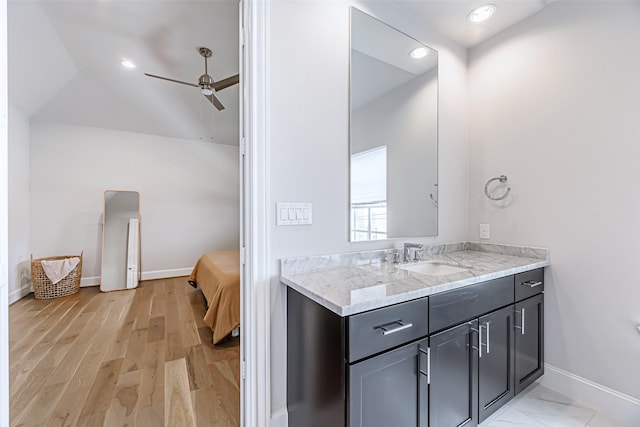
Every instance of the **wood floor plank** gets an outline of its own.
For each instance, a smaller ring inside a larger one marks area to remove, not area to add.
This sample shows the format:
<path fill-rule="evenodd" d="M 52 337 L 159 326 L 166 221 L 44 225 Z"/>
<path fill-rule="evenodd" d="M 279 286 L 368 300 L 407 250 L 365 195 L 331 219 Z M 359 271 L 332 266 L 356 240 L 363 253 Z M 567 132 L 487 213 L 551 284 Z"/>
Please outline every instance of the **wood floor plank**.
<path fill-rule="evenodd" d="M 181 426 L 186 427 L 195 426 L 195 419 L 189 386 L 189 381 L 185 358 L 173 360 L 165 363 L 165 426 Z"/>
<path fill-rule="evenodd" d="M 52 300 L 36 300 L 32 294 L 10 306 L 13 308 L 9 310 L 9 321 L 11 326 L 10 335 L 10 339 L 14 335 L 21 337 L 30 329 L 34 326 L 34 319 L 41 318 L 43 314 L 50 311 L 46 309 L 52 304 Z M 20 305 L 20 303 L 28 299 L 29 304 Z"/>
<path fill-rule="evenodd" d="M 56 397 L 60 396 L 66 387 L 66 383 L 55 383 L 43 386 L 30 402 L 29 409 L 30 410 L 24 411 L 20 417 L 14 417 L 12 421 L 12 425 L 19 426 L 30 426 L 43 425 L 47 420 L 49 412 L 50 413 L 54 410 L 58 401 Z"/>
<path fill-rule="evenodd" d="M 240 418 L 240 402 L 239 395 L 232 381 L 229 380 L 228 375 L 224 374 L 220 369 L 221 365 L 227 364 L 225 362 L 221 362 L 216 364 L 208 364 L 209 368 L 214 385 L 213 387 L 215 391 L 217 400 L 220 402 L 221 409 L 220 417 L 227 419 L 231 422 L 237 422 Z M 228 424 L 231 425 L 239 425 L 237 424 Z"/>
<path fill-rule="evenodd" d="M 127 351 L 131 334 L 135 321 L 135 319 L 129 319 L 119 328 L 118 328 L 114 338 L 105 356 L 105 360 L 111 360 L 115 359 L 124 358 Z"/>
<path fill-rule="evenodd" d="M 9 356 L 10 360 L 10 368 L 21 362 L 22 358 L 38 344 L 46 334 L 50 333 L 52 326 L 56 324 L 76 302 L 70 299 L 63 301 L 52 309 L 48 314 L 38 321 L 32 329 L 22 333 L 22 338 L 16 342 L 10 350 Z M 12 328 L 10 328 L 10 333 L 14 333 Z"/>
<path fill-rule="evenodd" d="M 153 342 L 165 339 L 165 316 L 159 316 L 149 319 L 148 336 L 148 342 Z"/>
<path fill-rule="evenodd" d="M 101 365 L 103 356 L 103 353 L 88 353 L 82 360 L 79 367 L 74 375 L 71 379 L 64 393 L 47 421 L 46 426 L 75 426 L 81 414 L 83 408 Z"/>
<path fill-rule="evenodd" d="M 141 371 L 131 371 L 123 374 L 119 377 L 111 404 L 106 414 L 105 423 L 106 426 L 128 426 L 136 424 L 136 412 L 142 373 Z"/>
<path fill-rule="evenodd" d="M 109 409 L 112 398 L 124 359 L 116 359 L 103 362 L 99 370 L 80 415 L 78 422 L 79 425 L 103 425 L 107 410 Z"/>
<path fill-rule="evenodd" d="M 167 337 L 165 341 L 166 345 L 166 351 L 165 355 L 167 361 L 170 361 L 183 358 L 186 356 L 186 350 L 183 344 L 182 337 L 180 332 L 172 332 L 167 334 Z"/>
<path fill-rule="evenodd" d="M 77 295 L 49 300 L 36 300 L 30 297 L 11 306 L 8 313 L 18 324 L 11 332 L 10 351 L 13 356 L 13 375 L 10 379 L 10 415 L 13 426 L 161 426 L 168 422 L 172 426 L 234 426 L 239 425 L 239 338 L 229 338 L 219 345 L 212 345 L 212 333 L 202 320 L 206 310 L 201 291 L 190 287 L 184 277 L 143 282 L 134 290 L 103 293 L 97 288 L 82 288 Z M 172 382 L 164 384 L 168 377 Z"/>
<path fill-rule="evenodd" d="M 70 324 L 79 317 L 80 307 L 73 305 L 60 320 L 26 355 L 19 364 L 14 365 L 14 369 L 21 369 L 13 380 L 15 394 L 11 394 L 11 410 L 15 417 L 19 417 L 22 412 L 28 405 L 31 400 L 26 398 L 36 393 L 42 387 L 78 337 L 80 331 L 84 325 L 81 320 Z"/>
<path fill-rule="evenodd" d="M 201 344 L 196 346 L 190 347 L 185 358 L 190 387 L 191 391 L 213 385 Z"/>
<path fill-rule="evenodd" d="M 136 329 L 131 332 L 126 354 L 122 369 L 124 373 L 142 369 L 143 365 L 143 359 L 147 342 L 147 329 Z"/>
<path fill-rule="evenodd" d="M 164 310 L 166 297 L 164 280 L 160 280 L 155 283 L 153 287 L 154 291 L 151 304 L 150 317 L 155 317 L 162 316 L 165 314 Z"/>
<path fill-rule="evenodd" d="M 144 357 L 142 375 L 141 387 L 139 401 L 139 406 L 144 407 L 157 405 L 162 406 L 164 403 L 164 374 L 165 348 L 163 340 L 150 343 L 147 343 Z M 163 414 L 162 420 L 165 418 Z"/>
<path fill-rule="evenodd" d="M 149 328 L 149 323 L 151 310 L 151 306 L 153 297 L 154 290 L 152 286 L 144 286 L 144 285 L 136 289 L 136 296 L 139 296 L 135 303 L 136 319 L 135 325 L 135 329 L 142 329 Z"/>
<path fill-rule="evenodd" d="M 239 426 L 239 422 L 233 418 L 232 414 L 228 411 L 225 404 L 216 390 L 216 386 L 209 386 L 191 392 L 194 408 L 196 415 L 196 421 L 198 426 L 224 427 Z"/>

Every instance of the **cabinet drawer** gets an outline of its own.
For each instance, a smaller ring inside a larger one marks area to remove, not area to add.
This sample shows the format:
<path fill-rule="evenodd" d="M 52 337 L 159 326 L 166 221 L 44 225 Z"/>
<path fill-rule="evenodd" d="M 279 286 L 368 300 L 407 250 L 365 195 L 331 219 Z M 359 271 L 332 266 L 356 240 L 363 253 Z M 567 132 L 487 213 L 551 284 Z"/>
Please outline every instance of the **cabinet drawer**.
<path fill-rule="evenodd" d="M 492 280 L 435 295 L 429 297 L 429 331 L 434 332 L 484 314 L 514 302 L 513 280 L 515 276 L 506 277 Z"/>
<path fill-rule="evenodd" d="M 534 270 L 525 272 L 515 275 L 515 300 L 519 301 L 541 293 L 544 291 L 544 268 Z"/>
<path fill-rule="evenodd" d="M 348 361 L 352 362 L 427 335 L 428 331 L 428 298 L 423 298 L 351 316 L 348 320 Z"/>

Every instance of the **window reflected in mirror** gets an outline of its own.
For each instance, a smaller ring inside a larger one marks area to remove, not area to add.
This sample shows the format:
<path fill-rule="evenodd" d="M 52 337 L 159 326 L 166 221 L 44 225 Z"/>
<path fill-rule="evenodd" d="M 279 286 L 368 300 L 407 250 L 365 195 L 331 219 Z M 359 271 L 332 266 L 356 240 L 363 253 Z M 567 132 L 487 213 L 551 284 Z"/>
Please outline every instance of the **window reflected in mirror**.
<path fill-rule="evenodd" d="M 382 146 L 351 155 L 351 241 L 358 241 L 387 239 L 387 181 L 386 177 L 387 159 L 387 146 Z"/>

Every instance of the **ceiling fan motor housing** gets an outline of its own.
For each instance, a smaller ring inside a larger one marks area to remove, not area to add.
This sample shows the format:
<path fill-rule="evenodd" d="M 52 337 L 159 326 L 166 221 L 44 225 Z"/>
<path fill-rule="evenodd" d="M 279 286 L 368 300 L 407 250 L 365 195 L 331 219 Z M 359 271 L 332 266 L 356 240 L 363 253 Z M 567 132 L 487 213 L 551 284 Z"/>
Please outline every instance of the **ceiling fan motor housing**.
<path fill-rule="evenodd" d="M 212 78 L 208 74 L 204 74 L 199 77 L 199 85 L 203 94 L 208 95 L 212 94 L 213 92 L 212 86 L 214 82 Z"/>

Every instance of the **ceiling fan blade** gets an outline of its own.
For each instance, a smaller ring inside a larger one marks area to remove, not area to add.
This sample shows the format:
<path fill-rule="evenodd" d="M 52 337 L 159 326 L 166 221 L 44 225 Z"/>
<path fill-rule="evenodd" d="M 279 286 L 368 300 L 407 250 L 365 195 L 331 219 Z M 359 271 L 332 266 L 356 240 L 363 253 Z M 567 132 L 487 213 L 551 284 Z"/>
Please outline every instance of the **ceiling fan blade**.
<path fill-rule="evenodd" d="M 236 75 L 229 77 L 214 83 L 213 85 L 212 85 L 216 92 L 217 91 L 224 89 L 235 84 L 239 83 L 239 74 L 236 74 Z"/>
<path fill-rule="evenodd" d="M 204 96 L 220 111 L 225 109 L 225 108 L 218 98 L 214 95 L 216 94 L 212 94 L 210 95 L 202 95 Z"/>
<path fill-rule="evenodd" d="M 191 86 L 196 87 L 201 87 L 197 84 L 195 84 L 177 80 L 160 76 L 144 73 L 147 76 L 160 79 L 169 81 L 182 84 Z"/>

